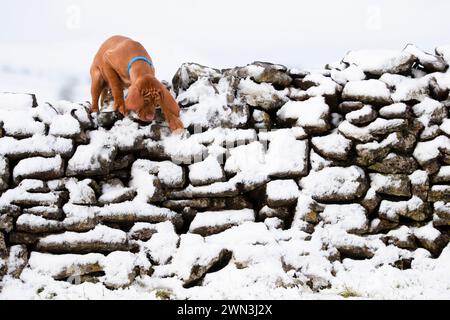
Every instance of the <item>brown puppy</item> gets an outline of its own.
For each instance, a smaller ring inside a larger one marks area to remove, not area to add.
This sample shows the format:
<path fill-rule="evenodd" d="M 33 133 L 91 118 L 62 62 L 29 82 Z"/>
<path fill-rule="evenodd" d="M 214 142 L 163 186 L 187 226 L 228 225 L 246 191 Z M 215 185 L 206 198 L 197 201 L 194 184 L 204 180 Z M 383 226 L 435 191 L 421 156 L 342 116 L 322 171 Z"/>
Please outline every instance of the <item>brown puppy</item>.
<path fill-rule="evenodd" d="M 155 115 L 155 108 L 159 104 L 172 132 L 184 127 L 179 117 L 180 109 L 177 103 L 165 86 L 158 81 L 155 77 L 155 71 L 150 56 L 141 44 L 126 37 L 120 36 L 113 36 L 104 42 L 97 53 L 92 64 L 90 72 L 92 81 L 91 86 L 92 103 L 91 112 L 99 112 L 99 107 L 98 102 L 100 97 L 110 87 L 114 101 L 114 109 L 120 111 L 123 115 L 127 115 L 129 110 L 136 111 L 140 119 L 147 122 L 151 122 Z M 123 95 L 123 90 L 128 87 L 128 95 L 125 102 Z"/>

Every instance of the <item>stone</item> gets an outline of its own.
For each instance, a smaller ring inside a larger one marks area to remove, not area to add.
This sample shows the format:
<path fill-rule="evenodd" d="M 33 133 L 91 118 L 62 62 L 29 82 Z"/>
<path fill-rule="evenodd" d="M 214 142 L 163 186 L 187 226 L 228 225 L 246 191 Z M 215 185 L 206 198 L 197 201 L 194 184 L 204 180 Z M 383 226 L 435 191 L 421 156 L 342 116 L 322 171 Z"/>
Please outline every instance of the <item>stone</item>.
<path fill-rule="evenodd" d="M 287 101 L 277 112 L 277 119 L 282 123 L 299 126 L 303 128 L 308 132 L 316 134 L 326 132 L 330 126 L 328 121 L 330 110 L 323 97 L 314 97 L 304 101 Z"/>
<path fill-rule="evenodd" d="M 236 226 L 248 221 L 255 221 L 255 212 L 251 209 L 243 209 L 241 210 L 210 211 L 197 213 L 189 228 L 189 232 L 206 236 L 219 233 L 234 226 Z"/>
<path fill-rule="evenodd" d="M 125 187 L 122 181 L 116 178 L 117 179 L 111 179 L 106 181 L 101 184 L 101 194 L 98 200 L 99 203 L 105 205 L 105 204 L 126 202 L 131 200 L 136 196 L 136 191 L 132 188 Z"/>
<path fill-rule="evenodd" d="M 424 201 L 427 201 L 429 188 L 429 178 L 427 172 L 422 170 L 417 170 L 408 176 L 411 182 L 411 186 L 412 194 L 420 198 Z"/>
<path fill-rule="evenodd" d="M 376 218 L 371 221 L 369 228 L 369 232 L 372 234 L 376 234 L 387 230 L 390 230 L 398 226 L 399 223 L 394 221 L 387 220 L 382 218 Z"/>
<path fill-rule="evenodd" d="M 222 76 L 220 70 L 211 68 L 194 63 L 184 63 L 177 71 L 172 80 L 173 89 L 178 96 L 180 90 L 184 90 L 188 89 L 190 85 L 197 81 L 199 79 L 205 77 L 214 83 L 217 83 Z"/>
<path fill-rule="evenodd" d="M 86 179 L 79 181 L 76 179 L 69 179 L 65 184 L 66 188 L 69 192 L 70 197 L 69 202 L 76 205 L 95 205 L 97 202 L 96 194 L 91 185 L 95 182 L 91 179 Z"/>
<path fill-rule="evenodd" d="M 406 128 L 407 124 L 406 120 L 400 119 L 393 119 L 387 120 L 382 118 L 378 118 L 372 122 L 368 125 L 364 127 L 359 127 L 352 124 L 346 120 L 341 123 L 338 127 L 339 132 L 348 138 L 360 142 L 365 143 L 377 140 L 378 136 L 382 136 L 400 131 Z"/>
<path fill-rule="evenodd" d="M 23 214 L 16 220 L 16 230 L 20 232 L 33 233 L 56 233 L 60 232 L 64 230 L 64 225 L 59 221 L 52 220 L 48 219 L 38 216 L 30 214 Z"/>
<path fill-rule="evenodd" d="M 14 245 L 9 248 L 9 254 L 7 262 L 7 268 L 8 266 L 7 273 L 8 275 L 14 278 L 19 279 L 20 276 L 23 270 L 26 266 L 28 262 L 28 251 L 26 245 Z"/>
<path fill-rule="evenodd" d="M 436 257 L 439 255 L 443 248 L 447 245 L 448 241 L 447 237 L 438 230 L 432 226 L 432 221 L 424 226 L 414 230 L 414 234 L 420 245 L 432 253 Z"/>
<path fill-rule="evenodd" d="M 26 192 L 22 193 L 17 193 L 12 200 L 11 203 L 22 207 L 48 206 L 56 206 L 61 207 L 63 203 L 67 196 L 66 192 L 60 192 L 38 193 L 33 193 Z"/>
<path fill-rule="evenodd" d="M 60 220 L 63 218 L 63 213 L 62 209 L 57 206 L 35 206 L 37 207 L 25 208 L 24 208 L 22 212 L 23 214 L 40 216 L 47 219 Z"/>
<path fill-rule="evenodd" d="M 364 207 L 358 204 L 348 204 L 338 205 L 332 204 L 334 205 L 326 205 L 324 209 L 320 214 L 321 217 L 325 224 L 330 224 L 335 225 L 349 233 L 362 234 L 366 233 L 368 230 L 369 222 L 367 218 L 367 213 Z"/>
<path fill-rule="evenodd" d="M 365 105 L 365 106 L 358 110 L 347 113 L 345 117 L 346 120 L 355 125 L 366 125 L 371 122 L 377 118 L 377 113 L 373 108 L 373 107 L 369 105 Z"/>
<path fill-rule="evenodd" d="M 441 201 L 450 202 L 450 185 L 433 185 L 429 191 L 428 196 L 428 201 L 431 202 Z"/>
<path fill-rule="evenodd" d="M 36 250 L 44 252 L 55 253 L 80 253 L 101 252 L 124 251 L 130 250 L 131 246 L 128 242 L 125 232 L 117 229 L 113 229 L 102 225 L 97 225 L 93 230 L 83 233 L 69 232 L 65 232 L 61 234 L 51 235 L 41 238 L 36 245 Z"/>
<path fill-rule="evenodd" d="M 270 116 L 267 112 L 261 110 L 255 109 L 254 109 L 252 114 L 252 118 L 253 126 L 257 129 L 265 129 L 269 130 L 272 126 L 272 122 Z"/>
<path fill-rule="evenodd" d="M 416 221 L 423 221 L 427 219 L 431 216 L 432 210 L 430 204 L 421 200 L 420 198 L 414 196 L 410 199 L 406 201 L 396 201 L 382 200 L 378 211 L 379 217 L 393 222 L 399 222 L 400 216 Z"/>
<path fill-rule="evenodd" d="M 418 165 L 414 158 L 394 153 L 390 153 L 378 162 L 371 165 L 369 169 L 380 173 L 389 174 L 398 174 L 402 173 L 407 174 L 412 174 L 418 167 Z"/>
<path fill-rule="evenodd" d="M 370 173 L 369 175 L 371 183 L 371 187 L 374 188 L 377 193 L 390 195 L 397 196 L 402 196 L 411 197 L 411 185 L 408 176 L 403 174 L 390 174 L 386 175 L 377 173 Z"/>
<path fill-rule="evenodd" d="M 33 234 L 21 232 L 12 231 L 9 235 L 9 243 L 13 245 L 16 244 L 33 245 L 38 242 L 42 235 L 38 234 Z"/>
<path fill-rule="evenodd" d="M 270 141 L 268 149 L 265 158 L 266 166 L 269 176 L 279 178 L 293 178 L 305 176 L 308 174 L 308 170 L 309 144 L 307 140 L 296 140 L 292 133 L 289 133 L 285 131 L 277 131 Z"/>
<path fill-rule="evenodd" d="M 4 234 L 1 231 L 0 233 L 0 258 L 5 258 L 7 255 L 7 248 L 6 246 Z"/>
<path fill-rule="evenodd" d="M 413 155 L 416 160 L 422 168 L 430 174 L 436 173 L 439 170 L 440 166 L 439 158 L 442 156 L 441 151 L 446 148 L 450 149 L 450 138 L 443 135 L 441 135 L 429 141 L 418 142 L 414 150 Z"/>
<path fill-rule="evenodd" d="M 425 71 L 429 73 L 434 72 L 444 72 L 448 69 L 448 65 L 444 59 L 440 56 L 427 53 L 421 50 L 412 44 L 409 44 L 402 50 L 411 54 L 417 58 L 419 62 L 423 67 Z"/>
<path fill-rule="evenodd" d="M 105 258 L 102 254 L 97 253 L 79 254 L 51 254 L 32 251 L 28 263 L 29 267 L 35 272 L 49 276 L 57 280 L 63 280 L 69 278 L 71 278 L 76 281 L 82 280 L 82 276 L 96 273 L 104 271 L 101 265 L 101 261 Z"/>
<path fill-rule="evenodd" d="M 395 103 L 390 105 L 382 107 L 379 111 L 379 115 L 384 118 L 388 119 L 401 118 L 407 118 L 411 115 L 410 108 L 404 103 Z"/>
<path fill-rule="evenodd" d="M 439 201 L 434 203 L 434 207 L 433 224 L 435 226 L 449 226 L 450 224 L 450 203 L 448 203 L 441 201 Z"/>
<path fill-rule="evenodd" d="M 309 196 L 300 193 L 295 210 L 295 214 L 292 223 L 292 227 L 301 227 L 303 223 L 302 222 L 306 221 L 307 223 L 316 224 L 320 221 L 320 213 L 324 210 L 324 206 L 320 205 Z"/>
<path fill-rule="evenodd" d="M 368 104 L 379 105 L 377 106 L 387 105 L 392 103 L 391 94 L 385 83 L 378 80 L 370 79 L 371 80 L 354 81 L 348 82 L 345 86 L 342 93 L 342 99 L 352 101 L 359 101 Z"/>
<path fill-rule="evenodd" d="M 138 222 L 133 225 L 133 226 L 128 232 L 128 238 L 132 240 L 135 240 L 148 241 L 153 235 L 154 234 L 158 232 L 158 228 L 154 224 L 143 222 Z"/>
<path fill-rule="evenodd" d="M 266 221 L 267 219 L 274 218 L 278 218 L 282 220 L 282 221 L 286 221 L 289 217 L 291 215 L 289 209 L 285 207 L 282 207 L 272 208 L 266 205 L 259 210 L 258 215 L 258 220 L 262 221 Z"/>
<path fill-rule="evenodd" d="M 168 221 L 172 222 L 177 228 L 181 226 L 182 222 L 181 215 L 169 209 L 155 206 L 147 203 L 135 200 L 116 204 L 115 203 L 107 205 L 99 209 L 96 216 L 102 221 L 106 223 L 128 224 L 138 222 L 158 223 Z"/>
<path fill-rule="evenodd" d="M 417 247 L 415 240 L 414 232 L 409 228 L 406 226 L 400 226 L 399 228 L 389 231 L 386 236 L 387 244 L 392 244 L 400 248 L 405 249 L 416 249 Z"/>
<path fill-rule="evenodd" d="M 287 180 L 280 180 L 270 181 L 266 186 L 266 193 L 267 203 L 269 207 L 274 208 L 295 205 L 296 202 L 299 195 L 299 190 L 297 185 L 295 181 L 291 179 Z"/>
<path fill-rule="evenodd" d="M 137 275 L 136 261 L 137 259 L 136 255 L 130 252 L 125 252 L 117 251 L 109 253 L 101 262 L 101 265 L 105 275 L 103 282 L 106 287 L 111 289 L 115 289 L 124 288 L 130 285 L 134 280 Z"/>
<path fill-rule="evenodd" d="M 216 157 L 212 156 L 208 156 L 205 160 L 189 165 L 189 179 L 190 183 L 194 186 L 198 186 L 210 184 L 216 182 L 223 182 L 225 179 L 225 174 L 223 169 Z"/>
<path fill-rule="evenodd" d="M 358 101 L 343 101 L 338 105 L 338 109 L 341 113 L 346 114 L 350 112 L 356 111 L 361 109 L 366 105 L 362 102 Z"/>
<path fill-rule="evenodd" d="M 15 218 L 19 216 L 22 212 L 20 207 L 15 205 L 9 204 L 0 204 L 0 214 L 4 214 Z"/>
<path fill-rule="evenodd" d="M 450 166 L 441 166 L 441 167 L 437 173 L 432 177 L 432 183 L 436 184 L 445 183 L 450 183 Z"/>
<path fill-rule="evenodd" d="M 38 156 L 45 157 L 54 157 L 59 155 L 63 158 L 67 158 L 73 153 L 74 147 L 73 140 L 64 138 L 37 134 L 29 138 L 21 139 L 17 139 L 10 137 L 6 137 L 0 138 L 0 155 L 6 156 L 9 160 L 14 160 Z"/>
<path fill-rule="evenodd" d="M 364 171 L 360 168 L 356 166 L 351 166 L 349 167 L 329 167 L 316 172 L 312 172 L 306 177 L 300 180 L 300 185 L 304 190 L 306 192 L 310 194 L 314 200 L 321 202 L 351 201 L 360 198 L 366 193 L 368 186 Z"/>
<path fill-rule="evenodd" d="M 12 231 L 14 227 L 14 219 L 13 217 L 6 214 L 2 214 L 1 216 L 0 214 L 0 232 L 3 232 L 8 233 Z"/>
<path fill-rule="evenodd" d="M 8 187 L 9 180 L 10 174 L 9 167 L 9 163 L 7 159 L 7 158 L 0 156 L 0 192 L 7 189 Z"/>
<path fill-rule="evenodd" d="M 292 78 L 287 73 L 287 68 L 283 66 L 271 64 L 271 63 L 258 62 L 254 62 L 251 66 L 256 66 L 262 68 L 256 72 L 253 72 L 253 74 L 248 74 L 254 78 L 255 82 L 260 83 L 265 82 L 270 83 L 276 87 L 284 88 L 289 86 L 292 82 Z"/>
<path fill-rule="evenodd" d="M 409 72 L 417 59 L 413 54 L 404 51 L 384 50 L 360 50 L 358 51 L 351 51 L 344 57 L 343 62 L 350 64 L 354 64 L 360 67 L 364 72 L 375 76 L 379 76 L 385 73 L 400 74 Z"/>
<path fill-rule="evenodd" d="M 13 178 L 16 184 L 25 179 L 36 179 L 49 180 L 59 178 L 64 175 L 64 163 L 61 156 L 57 155 L 56 157 L 52 158 L 34 157 L 20 160 L 13 170 Z"/>
<path fill-rule="evenodd" d="M 245 103 L 253 107 L 259 108 L 267 111 L 279 109 L 286 101 L 287 99 L 288 90 L 276 90 L 272 84 L 266 83 L 257 83 L 248 78 L 240 80 L 238 88 L 238 97 L 242 98 Z"/>
<path fill-rule="evenodd" d="M 315 137 L 311 138 L 312 145 L 317 152 L 324 157 L 335 160 L 346 160 L 352 147 L 352 141 L 339 134 L 333 133 L 328 135 Z"/>
<path fill-rule="evenodd" d="M 370 213 L 374 212 L 378 207 L 381 201 L 381 198 L 375 190 L 374 188 L 369 188 L 364 197 L 360 202 L 361 205 Z"/>
<path fill-rule="evenodd" d="M 206 242 L 201 236 L 193 234 L 185 234 L 180 237 L 180 244 L 175 254 L 171 263 L 178 276 L 183 282 L 183 287 L 189 287 L 199 280 L 214 266 L 218 264 L 227 262 L 231 257 L 231 252 L 217 245 Z M 197 248 L 193 253 L 192 248 Z"/>

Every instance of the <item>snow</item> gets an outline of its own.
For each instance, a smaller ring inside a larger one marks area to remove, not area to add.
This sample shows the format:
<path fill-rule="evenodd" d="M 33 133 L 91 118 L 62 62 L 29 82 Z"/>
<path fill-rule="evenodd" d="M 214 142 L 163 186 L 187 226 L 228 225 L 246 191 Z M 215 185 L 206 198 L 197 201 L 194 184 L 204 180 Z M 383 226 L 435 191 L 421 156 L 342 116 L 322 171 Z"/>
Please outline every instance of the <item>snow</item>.
<path fill-rule="evenodd" d="M 26 112 L 16 109 L 12 111 L 4 109 L 0 109 L 0 118 L 3 123 L 3 129 L 7 135 L 14 136 L 24 137 L 28 137 L 37 134 L 45 134 L 45 127 L 44 123 L 40 122 L 34 120 L 31 112 Z"/>
<path fill-rule="evenodd" d="M 441 131 L 443 131 L 446 135 L 450 136 L 450 119 L 444 119 L 441 125 L 440 126 Z"/>
<path fill-rule="evenodd" d="M 32 95 L 28 94 L 6 93 L 2 92 L 0 95 L 0 110 L 9 111 L 15 111 L 19 110 L 23 112 L 27 112 L 33 105 L 33 99 Z"/>
<path fill-rule="evenodd" d="M 16 224 L 18 226 L 24 226 L 35 227 L 39 228 L 46 227 L 50 228 L 54 227 L 58 227 L 60 226 L 60 222 L 43 218 L 44 217 L 34 215 L 32 214 L 23 214 L 18 217 Z"/>
<path fill-rule="evenodd" d="M 153 261 L 159 264 L 166 264 L 169 262 L 176 250 L 179 242 L 179 237 L 176 233 L 173 226 L 170 222 L 163 222 L 155 225 L 156 229 L 156 233 L 147 242 L 137 241 L 140 246 L 142 251 L 150 255 Z"/>
<path fill-rule="evenodd" d="M 101 203 L 107 204 L 105 203 L 110 203 L 123 196 L 132 192 L 133 190 L 132 188 L 124 187 L 122 182 L 120 180 L 116 179 L 117 180 L 110 181 L 101 185 L 101 190 L 102 188 L 101 195 L 97 200 Z"/>
<path fill-rule="evenodd" d="M 304 101 L 288 101 L 281 109 L 277 111 L 277 116 L 282 120 L 296 120 L 296 125 L 303 127 L 317 127 L 321 128 L 327 126 L 326 117 L 328 117 L 329 111 L 329 106 L 325 102 L 324 97 L 314 97 Z"/>
<path fill-rule="evenodd" d="M 378 118 L 372 122 L 368 125 L 364 127 L 359 127 L 352 124 L 348 121 L 344 121 L 339 125 L 338 129 L 342 134 L 348 138 L 352 138 L 364 143 L 369 142 L 375 139 L 374 134 L 381 132 L 391 131 L 395 131 L 405 125 L 406 123 L 404 119 L 391 119 L 387 120 L 382 118 Z"/>
<path fill-rule="evenodd" d="M 271 181 L 267 184 L 267 188 L 266 190 L 268 199 L 275 201 L 282 200 L 287 200 L 299 197 L 299 190 L 297 185 L 295 181 L 291 179 L 287 180 L 277 180 Z"/>
<path fill-rule="evenodd" d="M 93 181 L 90 179 L 84 179 L 83 181 L 79 181 L 73 178 L 66 181 L 65 186 L 69 192 L 70 196 L 69 203 L 80 204 L 95 204 L 96 200 L 96 196 L 94 190 L 89 186 Z"/>
<path fill-rule="evenodd" d="M 357 65 L 364 71 L 376 75 L 380 75 L 384 73 L 397 73 L 401 69 L 405 69 L 399 67 L 409 63 L 413 58 L 411 54 L 403 51 L 387 50 L 361 50 L 357 51 L 351 51 L 344 57 L 343 62 Z"/>
<path fill-rule="evenodd" d="M 99 262 L 102 267 L 105 274 L 105 285 L 113 287 L 120 287 L 128 285 L 134 279 L 129 277 L 132 275 L 136 266 L 136 262 L 137 258 L 136 255 L 130 252 L 122 252 L 118 251 L 116 252 L 112 252 Z"/>

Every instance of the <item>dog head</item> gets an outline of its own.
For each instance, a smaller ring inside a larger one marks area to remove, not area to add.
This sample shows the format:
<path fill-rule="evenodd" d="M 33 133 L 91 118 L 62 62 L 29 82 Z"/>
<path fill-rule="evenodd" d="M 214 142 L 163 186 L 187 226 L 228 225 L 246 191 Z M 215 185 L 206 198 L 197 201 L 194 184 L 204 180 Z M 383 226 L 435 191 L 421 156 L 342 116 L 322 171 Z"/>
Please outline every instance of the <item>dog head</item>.
<path fill-rule="evenodd" d="M 143 121 L 150 122 L 154 119 L 156 106 L 161 105 L 163 98 L 163 91 L 161 87 L 162 85 L 157 79 L 150 75 L 146 75 L 138 79 L 135 83 L 130 86 L 128 90 L 128 95 L 125 104 L 127 109 L 137 112 L 139 118 Z"/>

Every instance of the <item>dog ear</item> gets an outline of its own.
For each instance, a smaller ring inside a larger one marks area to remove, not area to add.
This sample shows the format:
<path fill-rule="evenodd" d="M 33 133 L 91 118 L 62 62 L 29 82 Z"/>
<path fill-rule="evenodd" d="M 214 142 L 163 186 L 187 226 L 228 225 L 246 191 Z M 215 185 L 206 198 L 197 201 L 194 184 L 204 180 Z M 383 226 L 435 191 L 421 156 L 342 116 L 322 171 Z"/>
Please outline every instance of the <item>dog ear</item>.
<path fill-rule="evenodd" d="M 127 109 L 135 111 L 141 109 L 144 105 L 144 99 L 139 89 L 135 86 L 130 86 L 128 90 L 128 93 L 126 98 L 125 105 Z"/>
<path fill-rule="evenodd" d="M 174 98 L 171 94 L 163 84 L 159 82 L 160 100 L 160 105 L 170 129 L 173 132 L 179 129 L 183 129 L 184 127 L 179 117 L 180 115 L 180 108 L 178 104 Z"/>

